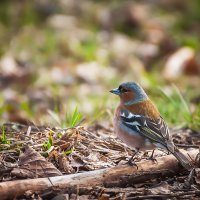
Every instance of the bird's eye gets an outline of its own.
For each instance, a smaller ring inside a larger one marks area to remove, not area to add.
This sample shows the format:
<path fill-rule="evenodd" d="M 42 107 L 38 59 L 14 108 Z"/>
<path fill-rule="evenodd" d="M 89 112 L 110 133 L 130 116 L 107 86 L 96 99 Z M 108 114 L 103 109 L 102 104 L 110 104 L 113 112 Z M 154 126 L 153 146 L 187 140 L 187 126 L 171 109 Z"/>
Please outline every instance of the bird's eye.
<path fill-rule="evenodd" d="M 120 92 L 123 93 L 128 92 L 128 90 L 122 87 L 119 87 Z"/>

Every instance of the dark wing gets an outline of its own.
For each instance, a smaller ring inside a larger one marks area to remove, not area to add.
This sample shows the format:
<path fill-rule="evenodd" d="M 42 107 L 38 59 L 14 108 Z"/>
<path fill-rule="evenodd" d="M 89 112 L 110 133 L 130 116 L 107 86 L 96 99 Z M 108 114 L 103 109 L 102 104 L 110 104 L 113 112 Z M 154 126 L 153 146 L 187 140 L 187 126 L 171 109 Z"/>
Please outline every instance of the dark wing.
<path fill-rule="evenodd" d="M 147 117 L 139 115 L 135 115 L 131 113 L 124 109 L 121 113 L 121 118 L 123 125 L 124 125 L 132 130 L 136 131 L 140 134 L 147 138 L 154 143 L 159 143 L 171 152 L 177 159 L 182 165 L 184 167 L 188 170 L 190 171 L 193 167 L 190 160 L 175 146 L 170 136 L 169 131 L 169 130 L 162 117 L 156 120 L 151 119 Z"/>
<path fill-rule="evenodd" d="M 131 113 L 126 110 L 125 110 L 121 112 L 121 116 L 122 122 L 124 125 L 133 130 L 137 130 L 140 134 L 147 138 L 154 143 L 159 143 L 161 144 L 169 150 L 169 151 L 174 152 L 174 146 L 169 133 L 169 130 L 162 117 L 156 120 L 151 119 L 147 117 L 139 115 L 135 115 Z"/>

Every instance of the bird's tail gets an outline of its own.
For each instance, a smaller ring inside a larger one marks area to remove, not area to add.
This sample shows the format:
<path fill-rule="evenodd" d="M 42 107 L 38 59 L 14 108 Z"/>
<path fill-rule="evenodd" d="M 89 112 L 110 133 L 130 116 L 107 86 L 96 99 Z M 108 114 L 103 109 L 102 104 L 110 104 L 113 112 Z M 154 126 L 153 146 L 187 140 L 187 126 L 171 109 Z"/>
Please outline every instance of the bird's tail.
<path fill-rule="evenodd" d="M 189 171 L 193 168 L 191 162 L 179 149 L 175 147 L 173 154 L 177 159 L 183 167 Z"/>

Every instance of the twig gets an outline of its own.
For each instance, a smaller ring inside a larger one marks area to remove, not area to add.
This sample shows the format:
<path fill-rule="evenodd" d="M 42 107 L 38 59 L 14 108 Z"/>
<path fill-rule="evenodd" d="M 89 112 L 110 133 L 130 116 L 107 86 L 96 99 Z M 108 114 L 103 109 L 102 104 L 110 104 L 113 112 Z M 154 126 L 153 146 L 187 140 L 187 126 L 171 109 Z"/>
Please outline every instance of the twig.
<path fill-rule="evenodd" d="M 127 200 L 144 199 L 167 199 L 171 197 L 179 197 L 180 200 L 180 197 L 187 196 L 191 197 L 190 198 L 190 200 L 192 196 L 190 195 L 198 195 L 200 194 L 200 190 L 196 190 L 194 191 L 184 192 L 180 192 L 165 194 L 149 195 L 142 195 L 134 197 L 127 197 Z"/>

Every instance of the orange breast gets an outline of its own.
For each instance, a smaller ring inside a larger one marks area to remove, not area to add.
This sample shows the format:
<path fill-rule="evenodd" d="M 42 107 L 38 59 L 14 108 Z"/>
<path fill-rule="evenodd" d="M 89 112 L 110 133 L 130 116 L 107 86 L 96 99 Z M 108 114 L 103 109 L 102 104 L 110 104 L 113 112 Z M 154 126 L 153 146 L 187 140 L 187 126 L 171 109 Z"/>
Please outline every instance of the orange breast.
<path fill-rule="evenodd" d="M 158 119 L 160 116 L 160 114 L 157 108 L 153 103 L 151 100 L 147 100 L 142 102 L 141 102 L 128 106 L 123 106 L 127 109 L 134 114 L 142 115 L 148 117 L 152 119 Z"/>

